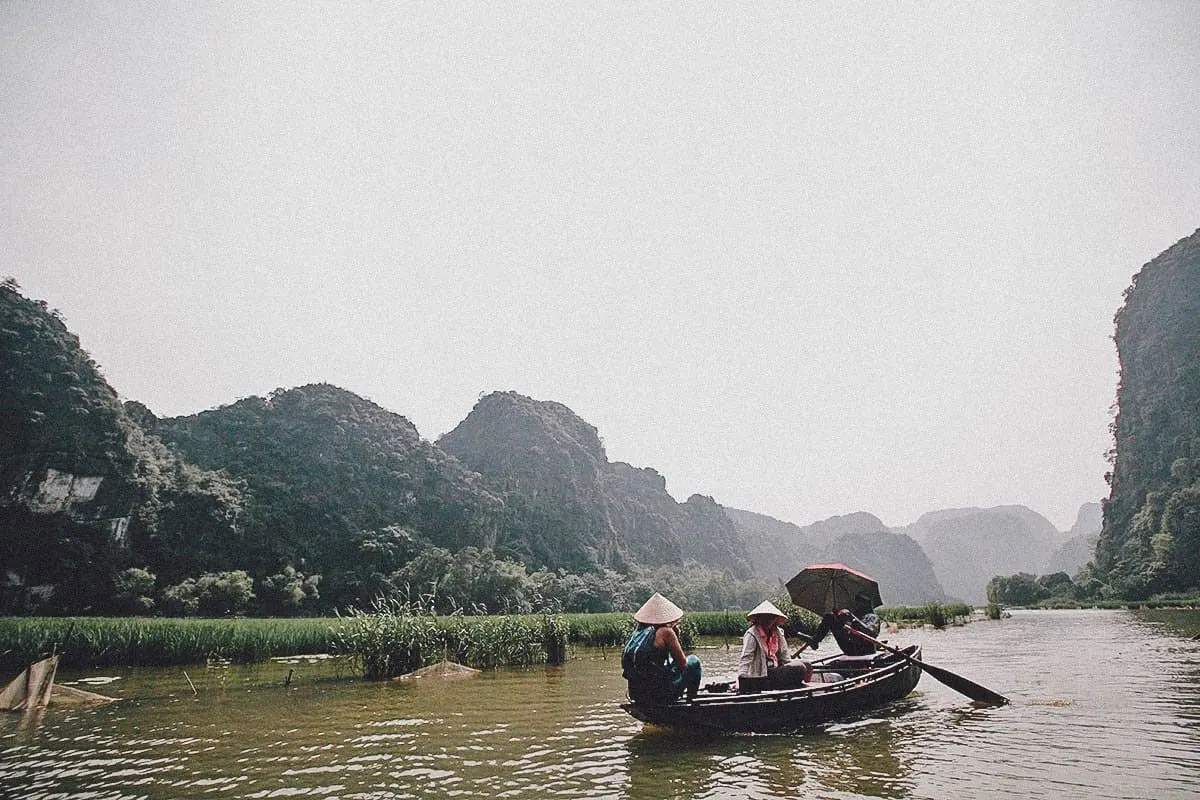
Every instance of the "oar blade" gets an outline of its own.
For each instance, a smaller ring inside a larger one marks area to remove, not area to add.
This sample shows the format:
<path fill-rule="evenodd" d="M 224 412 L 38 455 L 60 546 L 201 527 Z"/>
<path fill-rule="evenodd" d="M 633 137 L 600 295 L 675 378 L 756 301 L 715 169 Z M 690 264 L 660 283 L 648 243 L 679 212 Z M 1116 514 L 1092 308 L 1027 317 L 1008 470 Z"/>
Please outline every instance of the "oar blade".
<path fill-rule="evenodd" d="M 922 661 L 920 663 L 924 672 L 944 684 L 977 702 L 999 706 L 1011 703 L 1007 698 L 962 676 L 939 667 L 928 664 Z"/>
<path fill-rule="evenodd" d="M 924 671 L 947 686 L 978 702 L 994 705 L 1006 705 L 1011 701 L 995 692 L 941 667 L 937 667 L 915 658 L 850 626 L 844 629 L 862 640 L 870 642 L 881 648 L 894 653 L 921 665 Z"/>

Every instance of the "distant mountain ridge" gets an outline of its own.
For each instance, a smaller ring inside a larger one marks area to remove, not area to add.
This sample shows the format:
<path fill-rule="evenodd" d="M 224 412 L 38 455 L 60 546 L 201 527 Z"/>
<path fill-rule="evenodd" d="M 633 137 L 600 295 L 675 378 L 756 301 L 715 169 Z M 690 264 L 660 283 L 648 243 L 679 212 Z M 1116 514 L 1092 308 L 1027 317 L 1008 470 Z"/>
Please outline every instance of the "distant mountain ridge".
<path fill-rule="evenodd" d="M 884 603 L 908 606 L 947 600 L 929 559 L 916 541 L 905 535 L 894 533 L 873 514 L 860 511 L 799 527 L 749 512 L 726 509 L 748 542 L 758 542 L 756 569 L 772 573 L 781 584 L 810 564 L 841 563 L 867 573 L 879 582 Z"/>
<path fill-rule="evenodd" d="M 996 575 L 1006 576 L 1022 572 L 1038 575 L 1062 570 L 1072 575 L 1085 565 L 1091 556 L 1078 551 L 1078 541 L 1094 541 L 1099 528 L 1095 516 L 1098 504 L 1084 504 L 1071 534 L 1060 532 L 1045 517 L 1023 506 L 1001 506 L 989 509 L 971 508 L 944 509 L 926 514 L 912 525 L 888 529 L 876 516 L 863 512 L 834 517 L 802 527 L 752 512 L 730 508 L 725 509 L 744 537 L 757 573 L 782 581 L 807 564 L 827 561 L 842 562 L 870 573 L 880 581 L 886 603 L 920 604 L 951 599 L 974 603 L 985 603 L 987 582 Z M 1066 550 L 1070 542 L 1076 549 Z"/>
<path fill-rule="evenodd" d="M 946 597 L 932 564 L 918 543 L 906 535 L 891 532 L 876 516 L 863 512 L 834 517 L 802 527 L 748 511 L 726 508 L 726 512 L 738 527 L 754 555 L 756 571 L 782 584 L 802 568 L 812 563 L 841 562 L 870 574 L 879 581 L 885 604 L 911 605 L 945 601 Z"/>
<path fill-rule="evenodd" d="M 1084 503 L 1080 508 L 1072 528 L 1066 532 L 1066 539 L 1051 556 L 1041 574 L 1051 574 L 1061 572 L 1074 576 L 1094 559 L 1096 548 L 1102 525 L 1102 504 L 1098 503 Z"/>
<path fill-rule="evenodd" d="M 284 614 L 365 604 L 383 592 L 435 591 L 455 559 L 494 571 L 487 580 L 530 583 L 512 570 L 538 571 L 538 591 L 576 598 L 592 609 L 620 595 L 620 579 L 654 570 L 658 580 L 710 569 L 705 598 L 738 583 L 749 596 L 773 591 L 808 562 L 843 561 L 878 577 L 887 603 L 915 604 L 955 597 L 979 602 L 989 577 L 1039 569 L 1068 539 L 1034 511 L 1016 506 L 931 512 L 912 526 L 892 530 L 864 511 L 799 526 L 753 512 L 724 507 L 713 497 L 696 494 L 679 503 L 666 490 L 666 479 L 654 469 L 609 461 L 598 431 L 563 404 L 502 391 L 483 396 L 461 423 L 434 443 L 423 439 L 409 420 L 335 385 L 313 384 L 248 398 L 198 414 L 160 420 L 144 405 L 118 398 L 59 317 L 8 282 L 0 290 L 0 457 L 0 553 L 7 568 L 0 580 L 0 613 L 81 613 L 125 608 L 122 591 L 140 612 L 153 606 L 129 586 L 176 584 L 209 572 L 247 570 L 263 609 Z M 508 600 L 525 603 L 510 585 Z"/>
<path fill-rule="evenodd" d="M 985 509 L 977 508 L 948 509 L 926 514 L 910 525 L 896 529 L 915 539 L 928 554 L 948 596 L 970 603 L 983 603 L 986 599 L 986 585 L 996 575 L 1008 576 L 1022 572 L 1040 574 L 1053 555 L 1066 539 L 1045 517 L 1023 506 L 1007 505 Z"/>

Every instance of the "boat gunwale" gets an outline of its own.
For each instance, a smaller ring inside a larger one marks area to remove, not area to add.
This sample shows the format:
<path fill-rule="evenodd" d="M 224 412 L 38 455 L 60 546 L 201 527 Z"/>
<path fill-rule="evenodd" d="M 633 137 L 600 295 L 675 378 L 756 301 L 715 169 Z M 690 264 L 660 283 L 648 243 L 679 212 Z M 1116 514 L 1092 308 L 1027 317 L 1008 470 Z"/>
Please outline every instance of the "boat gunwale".
<path fill-rule="evenodd" d="M 699 707 L 732 703 L 749 705 L 758 702 L 777 702 L 801 698 L 805 696 L 823 696 L 827 694 L 843 693 L 896 677 L 903 669 L 917 662 L 915 666 L 920 667 L 921 645 L 910 645 L 902 650 L 911 658 L 897 657 L 877 667 L 832 683 L 821 683 L 786 689 L 766 689 L 754 692 L 699 695 L 689 703 L 681 700 L 660 704 L 642 704 L 630 702 L 635 705 L 667 708 L 681 706 Z"/>
<path fill-rule="evenodd" d="M 847 707 L 845 714 L 851 714 L 886 705 L 906 695 L 914 689 L 921 676 L 921 645 L 913 644 L 901 649 L 905 655 L 895 655 L 878 667 L 830 684 L 814 684 L 802 687 L 785 689 L 769 689 L 755 692 L 702 695 L 690 701 L 680 699 L 664 704 L 639 704 L 629 700 L 620 706 L 636 719 L 653 724 L 677 727 L 681 724 L 721 732 L 754 731 L 740 726 L 732 727 L 718 719 L 705 719 L 710 714 L 721 715 L 761 707 L 764 713 L 783 713 L 775 710 L 794 705 L 799 710 L 812 704 L 837 703 L 844 700 L 853 707 L 855 695 L 869 695 L 882 686 L 886 696 L 888 684 L 911 682 L 902 694 L 866 704 L 860 708 Z M 837 655 L 824 660 L 831 668 L 836 663 Z M 811 722 L 827 721 L 841 715 L 823 714 L 824 719 Z M 796 727 L 808 726 L 809 721 L 797 719 Z M 778 724 L 769 726 L 770 731 L 779 728 Z M 905 677 L 911 669 L 914 674 Z"/>

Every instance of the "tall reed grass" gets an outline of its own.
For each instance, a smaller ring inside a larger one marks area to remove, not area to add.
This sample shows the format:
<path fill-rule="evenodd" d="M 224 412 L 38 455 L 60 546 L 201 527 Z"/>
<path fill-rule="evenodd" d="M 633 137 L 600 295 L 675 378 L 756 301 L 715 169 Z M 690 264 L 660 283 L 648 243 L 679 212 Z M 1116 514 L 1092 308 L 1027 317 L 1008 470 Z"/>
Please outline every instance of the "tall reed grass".
<path fill-rule="evenodd" d="M 622 648 L 636 625 L 629 613 L 498 616 L 433 616 L 419 608 L 395 603 L 337 618 L 237 619 L 119 618 L 0 618 L 0 668 L 8 674 L 57 651 L 64 666 L 77 667 L 188 665 L 218 659 L 248 664 L 278 656 L 335 653 L 354 657 L 368 677 L 380 678 L 401 674 L 446 658 L 478 668 L 565 662 L 571 645 Z M 743 611 L 686 613 L 678 630 L 685 649 L 693 647 L 699 637 L 740 638 L 748 624 Z M 971 607 L 961 603 L 935 606 L 900 606 L 880 608 L 880 617 L 903 625 L 936 621 L 938 612 L 949 621 L 971 614 Z M 790 618 L 788 629 L 812 633 L 820 619 L 817 615 L 776 599 L 776 603 Z"/>
<path fill-rule="evenodd" d="M 884 620 L 900 625 L 909 625 L 930 624 L 939 628 L 970 617 L 973 612 L 973 606 L 963 603 L 930 603 L 918 606 L 889 606 L 878 609 L 876 613 Z"/>
<path fill-rule="evenodd" d="M 471 617 L 459 615 L 436 617 L 417 607 L 399 601 L 380 601 L 371 612 L 353 611 L 336 631 L 333 644 L 333 653 L 351 657 L 359 664 L 366 679 L 381 679 L 397 676 L 446 659 L 478 668 L 492 668 L 505 665 L 527 666 L 542 663 L 560 664 L 566 661 L 571 634 L 570 623 L 560 615 L 476 616 Z"/>
<path fill-rule="evenodd" d="M 634 629 L 635 624 L 630 614 L 613 612 L 594 614 L 574 613 L 562 615 L 569 628 L 569 639 L 572 644 L 600 647 L 623 647 Z"/>
<path fill-rule="evenodd" d="M 266 619 L 220 619 L 122 618 L 81 617 L 77 618 L 0 618 L 0 666 L 9 671 L 58 652 L 63 666 L 78 667 L 128 666 L 158 666 L 202 663 L 211 657 L 249 664 L 278 656 L 329 652 L 335 627 L 341 624 L 340 620 L 324 618 Z"/>

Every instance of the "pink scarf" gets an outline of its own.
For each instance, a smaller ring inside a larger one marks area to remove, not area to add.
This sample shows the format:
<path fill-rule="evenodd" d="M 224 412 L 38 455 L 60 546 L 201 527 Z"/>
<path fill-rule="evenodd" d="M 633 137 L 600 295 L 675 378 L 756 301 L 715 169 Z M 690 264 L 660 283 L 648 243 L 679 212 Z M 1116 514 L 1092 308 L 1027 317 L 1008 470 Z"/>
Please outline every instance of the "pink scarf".
<path fill-rule="evenodd" d="M 773 627 L 769 634 L 759 625 L 755 623 L 754 628 L 756 636 L 764 648 L 769 666 L 778 666 L 778 627 Z"/>

